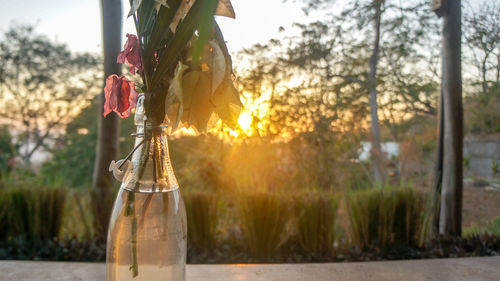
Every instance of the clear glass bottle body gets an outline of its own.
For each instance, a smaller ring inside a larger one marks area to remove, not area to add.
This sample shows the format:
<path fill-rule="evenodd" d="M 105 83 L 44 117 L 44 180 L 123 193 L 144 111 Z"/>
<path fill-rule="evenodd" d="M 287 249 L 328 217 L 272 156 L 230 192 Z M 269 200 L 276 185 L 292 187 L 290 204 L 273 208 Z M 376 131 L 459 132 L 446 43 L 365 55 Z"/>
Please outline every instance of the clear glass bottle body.
<path fill-rule="evenodd" d="M 185 272 L 187 233 L 187 225 L 185 207 L 170 161 L 168 149 L 166 126 L 160 126 L 152 127 L 145 119 L 143 104 L 144 97 L 140 97 L 137 104 L 135 119 L 137 127 L 135 149 L 130 162 L 124 173 L 123 181 L 116 199 L 114 205 L 108 231 L 107 250 L 107 281 L 125 281 L 129 280 L 140 281 L 185 281 Z"/>
<path fill-rule="evenodd" d="M 186 248 L 186 218 L 184 206 L 179 189 L 172 190 L 167 192 L 135 192 L 121 187 L 116 200 L 110 223 L 107 248 L 107 281 L 125 281 L 129 280 L 140 281 L 185 281 Z M 135 210 L 127 214 L 127 202 L 132 195 L 134 199 Z"/>

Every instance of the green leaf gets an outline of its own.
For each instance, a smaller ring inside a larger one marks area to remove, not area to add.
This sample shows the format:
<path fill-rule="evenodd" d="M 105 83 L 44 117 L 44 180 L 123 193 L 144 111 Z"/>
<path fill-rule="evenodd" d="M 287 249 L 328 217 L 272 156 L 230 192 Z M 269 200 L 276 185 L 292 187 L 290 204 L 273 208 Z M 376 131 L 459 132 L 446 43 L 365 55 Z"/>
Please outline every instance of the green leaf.
<path fill-rule="evenodd" d="M 198 29 L 198 36 L 194 41 L 192 44 L 192 48 L 190 50 L 190 55 L 192 59 L 194 64 L 198 64 L 201 57 L 204 49 L 209 40 L 212 36 L 213 32 L 213 28 L 215 24 L 215 21 L 213 17 L 209 17 Z"/>
<path fill-rule="evenodd" d="M 145 46 L 144 57 L 145 61 L 148 62 L 153 60 L 154 51 L 160 48 L 162 40 L 165 40 L 170 31 L 168 27 L 170 24 L 178 8 L 181 3 L 181 0 L 168 0 L 167 2 L 168 6 L 161 6 L 154 24 L 149 40 Z"/>
<path fill-rule="evenodd" d="M 187 43 L 193 35 L 196 29 L 204 26 L 211 21 L 213 21 L 213 17 L 218 1 L 216 0 L 206 0 L 204 1 L 196 1 L 178 27 L 174 35 L 168 43 L 166 48 L 162 54 L 157 68 L 152 79 L 152 85 L 157 85 L 161 78 L 165 76 L 175 65 L 182 50 L 186 47 Z"/>
<path fill-rule="evenodd" d="M 167 0 L 155 0 L 156 3 L 155 8 L 156 6 L 158 11 L 159 10 L 159 6 L 158 5 L 164 6 L 168 8 L 169 8 L 169 4 L 168 4 Z"/>
<path fill-rule="evenodd" d="M 131 0 L 130 3 L 130 5 L 131 7 L 127 17 L 129 17 L 133 15 L 137 10 L 140 6 L 142 2 L 142 0 Z"/>
<path fill-rule="evenodd" d="M 156 9 L 154 9 L 155 5 L 155 0 L 141 0 L 141 4 L 137 10 L 138 35 L 147 36 L 151 33 L 153 25 L 155 20 L 156 14 Z M 147 43 L 146 40 L 144 40 L 144 43 Z"/>

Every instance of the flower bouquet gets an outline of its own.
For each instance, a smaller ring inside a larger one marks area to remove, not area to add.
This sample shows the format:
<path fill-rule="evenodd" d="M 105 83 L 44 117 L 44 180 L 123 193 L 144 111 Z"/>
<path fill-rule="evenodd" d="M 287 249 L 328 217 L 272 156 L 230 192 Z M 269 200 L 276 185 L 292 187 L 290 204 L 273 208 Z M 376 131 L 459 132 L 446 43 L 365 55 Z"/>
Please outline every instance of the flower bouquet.
<path fill-rule="evenodd" d="M 229 0 L 132 0 L 129 16 L 133 18 L 138 35 L 128 34 L 124 49 L 118 56 L 117 62 L 127 64 L 130 72 L 136 79 L 113 75 L 106 78 L 104 116 L 114 111 L 121 118 L 127 118 L 135 107 L 135 122 L 137 127 L 135 147 L 125 159 L 111 163 L 110 170 L 122 184 L 114 205 L 108 233 L 107 258 L 107 280 L 184 280 L 187 230 L 184 206 L 170 162 L 167 141 L 167 130 L 173 131 L 181 127 L 192 128 L 198 132 L 206 132 L 207 128 L 221 119 L 230 126 L 235 126 L 242 106 L 237 89 L 234 85 L 231 59 L 221 32 L 213 15 L 234 17 L 234 12 Z"/>
<path fill-rule="evenodd" d="M 123 51 L 118 55 L 117 62 L 127 64 L 131 74 L 140 75 L 142 83 L 132 81 L 123 76 L 112 75 L 107 78 L 105 89 L 105 116 L 113 110 L 122 118 L 128 117 L 137 97 L 137 93 L 144 93 L 144 106 L 147 118 L 153 126 L 173 121 L 172 130 L 176 130 L 181 124 L 187 128 L 191 127 L 200 132 L 205 132 L 208 126 L 221 119 L 231 126 L 236 124 L 242 104 L 232 78 L 232 62 L 220 29 L 217 23 L 214 19 L 214 15 L 234 17 L 234 12 L 229 0 L 132 0 L 129 16 L 133 17 L 138 35 L 127 34 L 128 38 Z"/>

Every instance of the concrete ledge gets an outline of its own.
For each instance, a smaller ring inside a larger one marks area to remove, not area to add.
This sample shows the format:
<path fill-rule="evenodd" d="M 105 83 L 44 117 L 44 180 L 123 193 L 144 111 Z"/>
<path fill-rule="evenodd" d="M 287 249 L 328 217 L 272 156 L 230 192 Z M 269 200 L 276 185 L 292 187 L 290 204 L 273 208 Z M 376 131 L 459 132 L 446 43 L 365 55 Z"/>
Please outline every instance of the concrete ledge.
<path fill-rule="evenodd" d="M 500 256 L 494 257 L 440 259 L 370 262 L 309 264 L 303 264 L 221 265 L 187 265 L 187 281 L 213 280 L 218 281 L 328 281 L 336 280 L 349 281 L 415 281 L 419 280 L 426 281 L 496 281 L 500 280 Z M 105 281 L 105 265 L 97 263 L 43 262 L 23 261 L 0 261 L 0 281 L 75 281 L 79 280 L 86 281 Z"/>

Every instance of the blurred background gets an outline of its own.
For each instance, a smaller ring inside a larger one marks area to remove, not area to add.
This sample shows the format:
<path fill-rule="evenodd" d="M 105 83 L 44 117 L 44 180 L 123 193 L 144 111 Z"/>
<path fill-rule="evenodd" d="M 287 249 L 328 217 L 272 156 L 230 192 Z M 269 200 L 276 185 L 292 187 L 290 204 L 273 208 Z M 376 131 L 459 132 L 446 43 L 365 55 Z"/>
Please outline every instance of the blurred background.
<path fill-rule="evenodd" d="M 462 47 L 464 130 L 462 238 L 436 238 L 434 231 L 434 186 L 441 73 L 440 20 L 432 10 L 431 1 L 386 1 L 381 20 L 375 101 L 369 98 L 374 34 L 373 20 L 377 1 L 267 0 L 232 0 L 237 19 L 217 18 L 232 56 L 235 73 L 245 107 L 234 129 L 219 123 L 204 136 L 183 128 L 170 136 L 170 155 L 186 202 L 189 230 L 188 263 L 291 262 L 391 259 L 495 254 L 500 247 L 500 4 L 494 0 L 462 0 Z M 110 211 L 113 201 L 92 201 L 92 179 L 96 153 L 99 97 L 103 84 L 101 13 L 99 1 L 39 1 L 3 1 L 0 31 L 0 259 L 29 259 L 103 261 L 105 257 L 105 233 L 101 216 Z M 135 128 L 131 117 L 120 122 L 119 158 L 123 158 L 133 147 Z M 122 42 L 126 33 L 135 33 L 132 19 L 126 18 L 129 8 L 128 1 L 123 1 Z M 373 127 L 379 127 L 380 159 L 373 161 Z M 370 116 L 375 105 L 378 121 Z M 113 192 L 120 186 L 114 183 Z"/>

